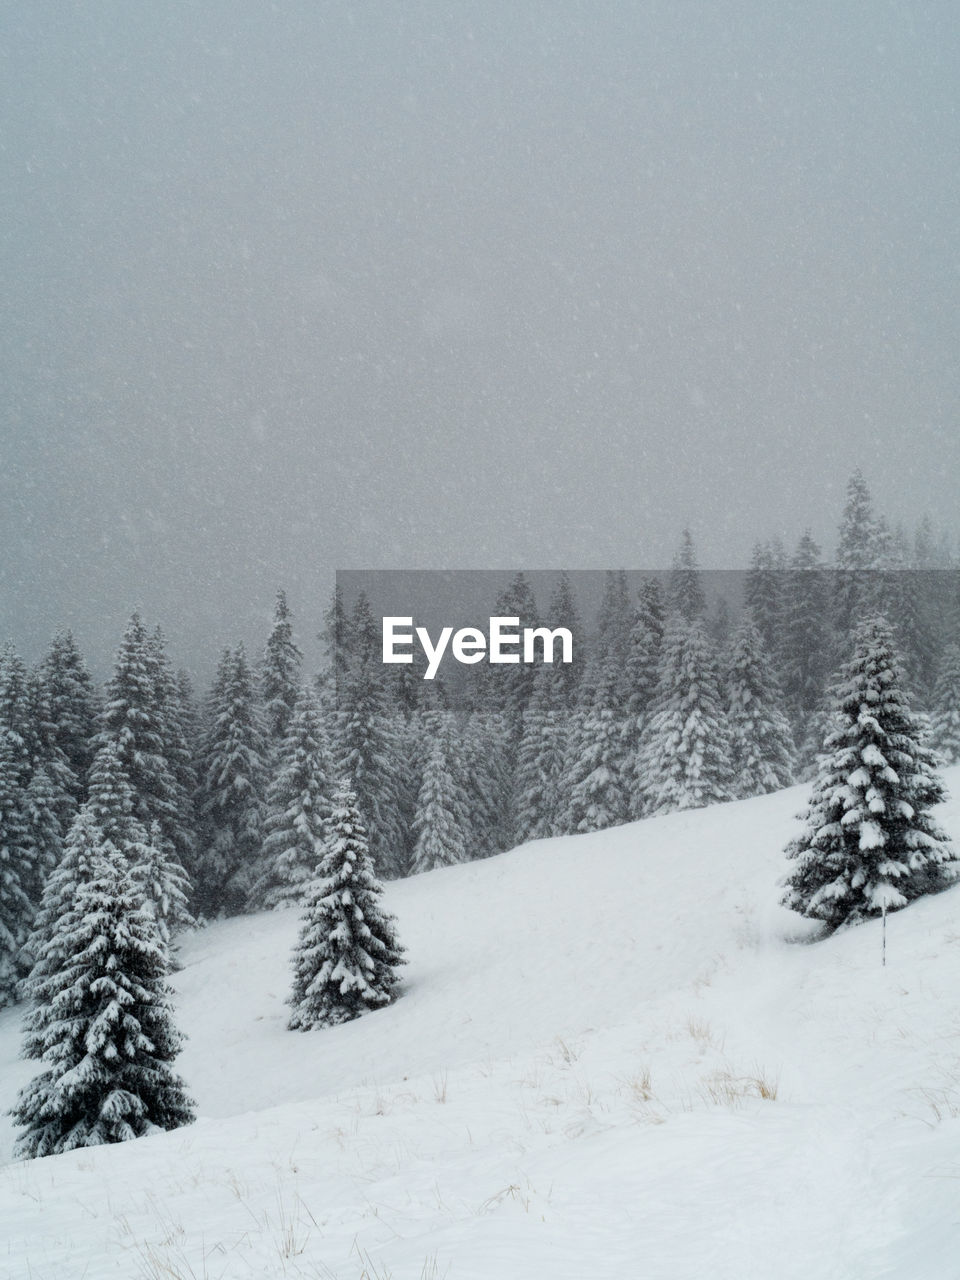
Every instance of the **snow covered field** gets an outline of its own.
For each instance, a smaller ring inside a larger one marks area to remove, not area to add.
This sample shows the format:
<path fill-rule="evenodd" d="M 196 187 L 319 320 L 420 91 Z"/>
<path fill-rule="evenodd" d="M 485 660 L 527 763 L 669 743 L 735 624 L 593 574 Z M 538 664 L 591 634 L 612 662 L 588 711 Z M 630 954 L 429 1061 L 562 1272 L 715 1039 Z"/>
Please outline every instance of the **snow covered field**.
<path fill-rule="evenodd" d="M 599 834 L 535 843 L 496 858 L 390 884 L 385 895 L 408 951 L 404 996 L 395 1006 L 341 1027 L 301 1035 L 284 1029 L 296 913 L 265 914 L 217 923 L 185 941 L 176 980 L 178 1021 L 190 1038 L 178 1065 L 198 1101 L 199 1123 L 169 1134 L 0 1168 L 0 1275 L 45 1280 L 115 1277 L 521 1280 L 808 1280 L 947 1280 L 960 1274 L 960 890 L 918 902 L 888 922 L 887 968 L 880 968 L 880 926 L 871 923 L 812 946 L 804 922 L 777 906 L 777 883 L 806 787 L 770 796 L 651 820 Z M 18 1061 L 20 1010 L 0 1013 L 0 1106 L 8 1107 L 37 1065 Z M 951 801 L 940 815 L 955 842 L 960 840 L 960 801 Z M 13 1135 L 5 1117 L 0 1141 L 7 1160 Z M 946 775 L 949 790 L 960 794 L 960 768 Z"/>

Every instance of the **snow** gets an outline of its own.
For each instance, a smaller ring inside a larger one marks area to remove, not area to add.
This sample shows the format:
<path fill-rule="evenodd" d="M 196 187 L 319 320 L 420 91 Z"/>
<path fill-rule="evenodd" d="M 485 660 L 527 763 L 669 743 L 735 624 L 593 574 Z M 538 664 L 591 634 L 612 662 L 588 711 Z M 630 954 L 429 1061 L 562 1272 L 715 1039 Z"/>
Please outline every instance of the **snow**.
<path fill-rule="evenodd" d="M 45 1280 L 109 1277 L 307 1277 L 478 1280 L 625 1280 L 801 1280 L 944 1280 L 957 1274 L 956 1178 L 960 1172 L 960 886 L 887 917 L 887 968 L 881 968 L 881 925 L 871 922 L 809 946 L 810 925 L 778 906 L 778 882 L 808 787 L 649 820 L 595 834 L 536 842 L 487 861 L 446 868 L 389 885 L 384 897 L 409 956 L 399 1003 L 335 1028 L 298 1035 L 284 1028 L 297 913 L 284 910 L 217 923 L 185 940 L 176 981 L 179 1022 L 190 1038 L 177 1064 L 198 1103 L 199 1122 L 179 1131 L 0 1168 L 0 1275 Z M 0 1098 L 8 1106 L 37 1065 L 18 1061 L 20 1010 L 0 1012 Z M 960 837 L 960 804 L 952 802 L 939 815 L 955 841 Z M 960 792 L 960 769 L 951 769 L 947 786 Z M 3 1151 L 14 1137 L 4 1118 Z"/>

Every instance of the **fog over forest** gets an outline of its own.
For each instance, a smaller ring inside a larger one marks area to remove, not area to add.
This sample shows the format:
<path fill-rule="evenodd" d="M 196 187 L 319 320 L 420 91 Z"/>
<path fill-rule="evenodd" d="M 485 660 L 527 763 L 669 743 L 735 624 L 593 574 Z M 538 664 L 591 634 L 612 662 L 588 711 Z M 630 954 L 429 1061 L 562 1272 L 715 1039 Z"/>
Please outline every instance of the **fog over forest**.
<path fill-rule="evenodd" d="M 954 536 L 960 437 L 958 261 L 960 44 L 954 5 L 720 0 L 715 3 L 331 3 L 134 5 L 96 2 L 9 6 L 0 18 L 0 270 L 5 309 L 0 357 L 0 634 L 35 659 L 56 626 L 71 625 L 100 675 L 134 606 L 166 628 L 176 660 L 207 670 L 222 645 L 266 634 L 278 585 L 287 588 L 305 642 L 319 630 L 336 568 L 666 567 L 686 525 L 706 567 L 746 566 L 754 540 L 780 536 L 790 550 L 806 526 L 831 555 L 848 476 L 860 466 L 881 512 L 912 529 L 925 513 Z"/>

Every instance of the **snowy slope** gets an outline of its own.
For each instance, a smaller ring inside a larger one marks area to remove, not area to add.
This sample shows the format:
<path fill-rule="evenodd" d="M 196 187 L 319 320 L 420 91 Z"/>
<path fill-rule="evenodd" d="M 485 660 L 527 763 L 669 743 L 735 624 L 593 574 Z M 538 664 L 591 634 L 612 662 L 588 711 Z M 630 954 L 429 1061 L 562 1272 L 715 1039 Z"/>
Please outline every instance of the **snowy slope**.
<path fill-rule="evenodd" d="M 648 821 L 597 835 L 535 843 L 483 863 L 436 872 L 387 887 L 410 958 L 400 1003 L 342 1027 L 304 1035 L 285 1031 L 284 999 L 296 914 L 276 913 L 213 925 L 184 944 L 178 1018 L 191 1039 L 179 1063 L 199 1102 L 200 1122 L 180 1132 L 0 1169 L 0 1274 L 15 1277 L 395 1277 L 449 1276 L 451 1280 L 653 1278 L 887 1277 L 940 1280 L 960 1275 L 957 1200 L 960 1148 L 960 888 L 916 904 L 888 921 L 888 967 L 880 969 L 880 926 L 868 925 L 808 947 L 805 923 L 778 908 L 776 882 L 805 792 L 795 791 Z M 0 1014 L 0 1088 L 5 1106 L 36 1065 L 17 1061 L 19 1012 Z M 960 803 L 941 816 L 960 841 Z M 960 769 L 947 782 L 960 793 Z"/>

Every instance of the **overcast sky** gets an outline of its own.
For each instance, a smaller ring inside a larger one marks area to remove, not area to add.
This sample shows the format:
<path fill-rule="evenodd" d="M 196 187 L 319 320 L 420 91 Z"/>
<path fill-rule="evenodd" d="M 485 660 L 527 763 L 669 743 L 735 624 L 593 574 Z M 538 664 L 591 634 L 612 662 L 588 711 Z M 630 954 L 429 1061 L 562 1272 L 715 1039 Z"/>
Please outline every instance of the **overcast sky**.
<path fill-rule="evenodd" d="M 928 514 L 955 529 L 960 459 L 960 19 L 955 1 L 811 0 L 477 0 L 473 3 L 220 0 L 142 4 L 35 0 L 0 10 L 0 445 L 0 628 L 31 657 L 57 624 L 72 624 L 88 652 L 111 651 L 133 606 L 166 627 L 179 659 L 203 668 L 234 637 L 262 638 L 281 582 L 306 633 L 316 629 L 336 567 L 641 567 L 667 564 L 685 523 L 710 566 L 742 565 L 755 538 L 779 534 L 792 544 L 806 524 L 831 548 L 847 476 L 858 464 L 893 521 Z"/>

